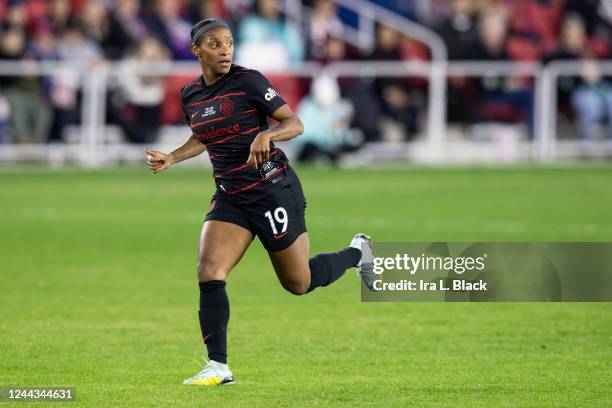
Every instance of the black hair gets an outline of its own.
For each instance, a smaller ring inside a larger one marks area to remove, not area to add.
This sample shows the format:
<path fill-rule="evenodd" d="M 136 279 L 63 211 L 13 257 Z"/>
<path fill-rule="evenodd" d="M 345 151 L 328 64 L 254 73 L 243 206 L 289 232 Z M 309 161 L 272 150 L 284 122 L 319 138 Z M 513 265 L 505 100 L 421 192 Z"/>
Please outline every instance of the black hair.
<path fill-rule="evenodd" d="M 198 22 L 192 27 L 191 32 L 191 43 L 197 45 L 198 45 L 201 40 L 207 32 L 214 28 L 223 27 L 229 29 L 229 26 L 224 22 L 220 20 L 213 18 L 208 18 Z"/>

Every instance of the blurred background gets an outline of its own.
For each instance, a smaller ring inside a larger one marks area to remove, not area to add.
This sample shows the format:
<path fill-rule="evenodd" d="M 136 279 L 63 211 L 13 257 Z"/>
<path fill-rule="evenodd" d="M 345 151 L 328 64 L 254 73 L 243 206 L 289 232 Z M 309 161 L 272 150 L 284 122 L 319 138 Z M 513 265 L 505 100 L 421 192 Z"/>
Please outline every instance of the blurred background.
<path fill-rule="evenodd" d="M 230 23 L 236 40 L 235 63 L 262 71 L 305 123 L 306 134 L 285 146 L 294 160 L 327 164 L 354 165 L 386 163 L 543 163 L 609 159 L 612 155 L 612 14 L 612 0 L 75 0 L 0 0 L 0 163 L 42 163 L 59 167 L 70 163 L 88 167 L 142 161 L 142 145 L 169 150 L 183 142 L 188 134 L 179 103 L 179 89 L 200 72 L 188 46 L 192 23 L 207 17 L 218 17 Z M 207 158 L 193 162 L 206 165 Z"/>
<path fill-rule="evenodd" d="M 189 134 L 179 102 L 179 89 L 199 74 L 199 66 L 189 51 L 189 31 L 194 21 L 214 15 L 231 23 L 236 41 L 236 63 L 261 70 L 304 121 L 306 134 L 281 146 L 293 160 L 315 164 L 298 168 L 308 202 L 307 221 L 313 254 L 343 247 L 358 230 L 380 242 L 612 242 L 612 84 L 611 38 L 612 0 L 308 0 L 20 0 L 0 0 L 0 277 L 0 385 L 75 385 L 81 406 L 341 406 L 473 406 L 610 406 L 612 303 L 411 303 L 359 303 L 360 280 L 350 272 L 333 286 L 296 300 L 282 289 L 270 267 L 268 256 L 257 240 L 232 273 L 228 285 L 232 308 L 230 360 L 240 383 L 228 393 L 183 388 L 179 381 L 200 370 L 203 351 L 197 320 L 198 294 L 195 267 L 201 223 L 215 189 L 206 154 L 155 177 L 145 167 L 143 146 L 169 151 L 184 142 Z"/>

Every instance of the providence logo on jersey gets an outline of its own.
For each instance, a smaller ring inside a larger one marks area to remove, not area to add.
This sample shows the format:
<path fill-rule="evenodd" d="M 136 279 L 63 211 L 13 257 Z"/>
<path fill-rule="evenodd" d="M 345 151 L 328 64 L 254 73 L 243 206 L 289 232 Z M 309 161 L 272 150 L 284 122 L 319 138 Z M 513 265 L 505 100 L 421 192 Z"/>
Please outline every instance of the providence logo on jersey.
<path fill-rule="evenodd" d="M 217 128 L 213 127 L 205 130 L 204 132 L 199 135 L 202 141 L 205 141 L 211 138 L 219 136 L 236 134 L 240 131 L 241 127 L 239 124 L 235 124 L 222 128 Z"/>

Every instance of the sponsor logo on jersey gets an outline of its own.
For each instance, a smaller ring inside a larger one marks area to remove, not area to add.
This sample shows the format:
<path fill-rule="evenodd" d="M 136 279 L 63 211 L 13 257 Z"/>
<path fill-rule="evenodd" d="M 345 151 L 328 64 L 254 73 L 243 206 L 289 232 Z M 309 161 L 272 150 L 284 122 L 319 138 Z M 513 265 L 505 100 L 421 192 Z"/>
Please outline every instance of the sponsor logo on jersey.
<path fill-rule="evenodd" d="M 220 104 L 220 110 L 223 115 L 229 115 L 234 112 L 235 106 L 235 105 L 229 98 L 225 98 Z"/>
<path fill-rule="evenodd" d="M 228 135 L 232 135 L 240 132 L 241 128 L 240 124 L 234 124 L 226 127 L 220 128 L 212 127 L 207 129 L 199 135 L 202 141 L 206 141 L 208 139 L 219 136 Z"/>
<path fill-rule="evenodd" d="M 216 114 L 215 107 L 213 106 L 208 106 L 210 107 L 206 107 L 203 114 L 202 113 L 202 117 L 206 117 L 211 116 Z"/>
<path fill-rule="evenodd" d="M 268 91 L 264 96 L 266 101 L 270 101 L 278 95 L 277 93 L 273 88 L 270 87 L 266 90 Z"/>

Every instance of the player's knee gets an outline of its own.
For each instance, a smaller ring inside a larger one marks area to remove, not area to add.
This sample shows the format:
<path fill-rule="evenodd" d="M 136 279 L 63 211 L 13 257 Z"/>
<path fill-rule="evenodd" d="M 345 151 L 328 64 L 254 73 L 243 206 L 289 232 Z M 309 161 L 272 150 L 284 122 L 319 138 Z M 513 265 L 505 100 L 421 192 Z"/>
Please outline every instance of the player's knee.
<path fill-rule="evenodd" d="M 229 272 L 215 263 L 205 260 L 199 260 L 197 268 L 198 279 L 200 282 L 204 282 L 212 280 L 225 280 Z"/>
<path fill-rule="evenodd" d="M 291 281 L 293 282 L 283 282 L 282 284 L 285 290 L 286 290 L 294 295 L 299 296 L 304 294 L 308 292 L 309 287 L 309 283 L 305 282 L 295 281 Z"/>

